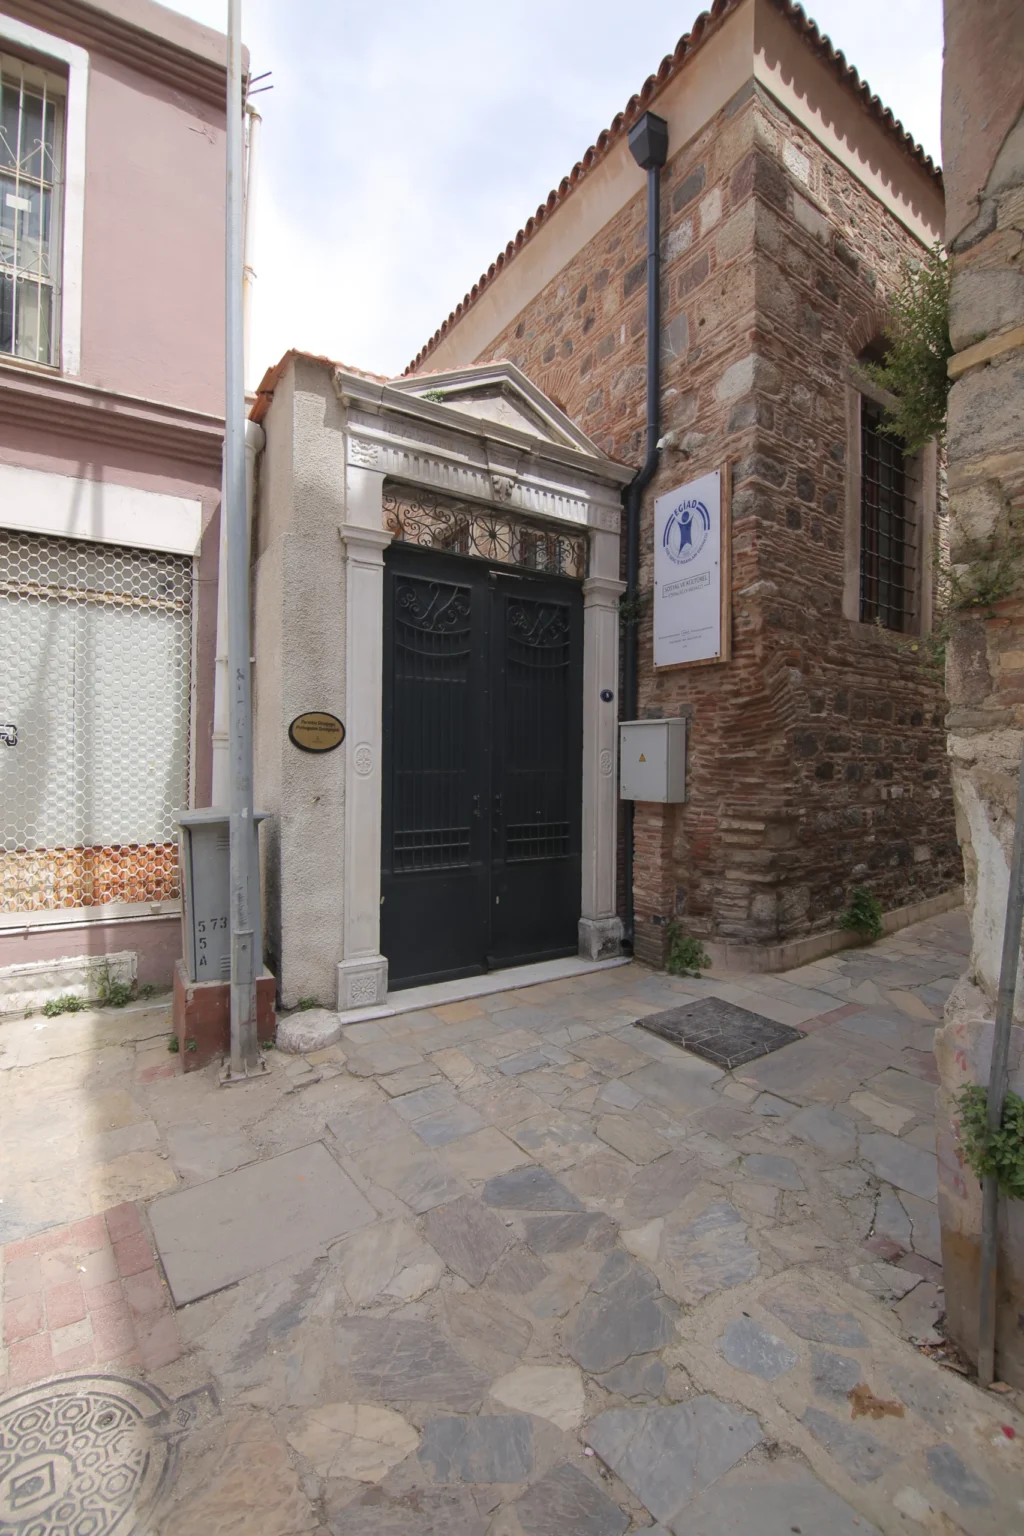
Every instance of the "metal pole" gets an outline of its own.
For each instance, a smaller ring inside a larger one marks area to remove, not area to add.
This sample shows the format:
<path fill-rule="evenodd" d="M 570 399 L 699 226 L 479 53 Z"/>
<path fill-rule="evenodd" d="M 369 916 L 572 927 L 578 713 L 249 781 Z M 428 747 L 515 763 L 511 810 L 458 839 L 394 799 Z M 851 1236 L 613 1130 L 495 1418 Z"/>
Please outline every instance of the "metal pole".
<path fill-rule="evenodd" d="M 212 805 L 225 808 L 229 806 L 230 758 L 228 719 L 229 679 L 226 571 L 228 567 L 227 501 L 224 479 L 222 474 L 218 578 L 214 704 L 212 747 Z M 255 209 L 261 116 L 253 107 L 246 104 L 248 128 L 244 181 L 243 250 L 243 381 L 248 381 L 251 369 L 251 314 L 255 274 L 252 264 L 255 239 Z M 249 508 L 248 519 L 251 527 L 251 463 L 247 461 L 247 493 Z"/>
<path fill-rule="evenodd" d="M 230 1065 L 222 1080 L 236 1083 L 261 1069 L 257 1038 L 256 973 L 254 902 L 258 900 L 255 824 L 253 818 L 248 525 L 246 502 L 243 291 L 243 107 L 241 0 L 228 0 L 226 235 L 226 376 L 224 478 L 226 499 L 228 645 L 231 981 L 230 1014 Z"/>
<path fill-rule="evenodd" d="M 987 1101 L 988 1125 L 994 1131 L 1001 1125 L 1007 1086 L 1007 1072 L 1024 910 L 1024 746 L 1022 742 L 1022 755 L 1019 767 L 1016 818 L 1010 868 L 999 983 Z M 978 1380 L 983 1387 L 995 1380 L 995 1347 L 998 1252 L 998 1185 L 994 1176 L 988 1174 L 983 1181 L 978 1350 Z"/>
<path fill-rule="evenodd" d="M 246 110 L 248 128 L 245 173 L 245 187 L 243 241 L 243 342 L 245 368 L 247 373 L 251 366 L 251 316 L 255 273 L 253 262 L 255 248 L 256 192 L 259 164 L 262 118 L 255 108 L 247 103 Z"/>

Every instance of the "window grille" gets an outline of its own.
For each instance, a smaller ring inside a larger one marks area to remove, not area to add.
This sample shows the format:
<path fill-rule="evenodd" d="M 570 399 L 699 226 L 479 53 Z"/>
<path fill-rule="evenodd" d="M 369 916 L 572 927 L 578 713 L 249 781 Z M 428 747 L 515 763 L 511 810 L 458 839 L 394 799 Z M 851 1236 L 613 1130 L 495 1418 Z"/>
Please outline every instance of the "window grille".
<path fill-rule="evenodd" d="M 861 402 L 861 568 L 860 617 L 863 622 L 877 623 L 895 631 L 910 631 L 915 615 L 916 530 L 909 499 L 911 479 L 907 460 L 900 442 L 882 430 L 883 410 L 863 396 Z"/>
<path fill-rule="evenodd" d="M 187 557 L 0 531 L 0 911 L 21 912 L 167 900 L 179 896 L 177 816 L 187 805 L 191 698 L 192 560 Z"/>
<path fill-rule="evenodd" d="M 0 55 L 0 355 L 46 364 L 53 362 L 59 327 L 59 269 L 63 179 L 64 82 L 42 70 L 5 55 Z"/>
<path fill-rule="evenodd" d="M 387 484 L 383 500 L 384 527 L 398 540 L 432 548 L 449 553 L 467 555 L 548 575 L 563 575 L 582 580 L 586 573 L 587 540 L 585 534 L 576 535 L 529 521 L 518 515 L 454 501 L 424 491 Z"/>

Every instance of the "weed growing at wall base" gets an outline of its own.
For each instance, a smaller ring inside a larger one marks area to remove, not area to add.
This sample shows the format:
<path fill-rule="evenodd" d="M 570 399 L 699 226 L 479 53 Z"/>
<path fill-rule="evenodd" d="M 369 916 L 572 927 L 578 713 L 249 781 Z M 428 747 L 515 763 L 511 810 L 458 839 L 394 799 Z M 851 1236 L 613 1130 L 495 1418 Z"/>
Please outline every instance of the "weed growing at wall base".
<path fill-rule="evenodd" d="M 76 994 L 63 994 L 44 1003 L 41 1011 L 45 1017 L 54 1017 L 67 1013 L 73 1013 L 86 1009 L 89 1005 L 87 1000 Z"/>
<path fill-rule="evenodd" d="M 956 1100 L 960 1118 L 960 1133 L 965 1161 L 979 1180 L 990 1175 L 995 1176 L 1001 1193 L 1009 1198 L 1024 1199 L 1024 1099 L 1011 1091 L 1006 1094 L 1000 1128 L 993 1130 L 988 1123 L 986 1088 L 977 1084 L 967 1086 Z"/>
<path fill-rule="evenodd" d="M 842 929 L 856 933 L 866 940 L 875 940 L 882 936 L 883 929 L 882 918 L 883 910 L 880 900 L 866 887 L 860 886 L 853 889 L 849 906 L 840 918 L 839 925 Z"/>
<path fill-rule="evenodd" d="M 708 969 L 712 963 L 700 940 L 682 932 L 678 925 L 672 922 L 667 929 L 668 945 L 667 969 L 671 974 L 682 975 L 699 976 L 702 970 Z"/>

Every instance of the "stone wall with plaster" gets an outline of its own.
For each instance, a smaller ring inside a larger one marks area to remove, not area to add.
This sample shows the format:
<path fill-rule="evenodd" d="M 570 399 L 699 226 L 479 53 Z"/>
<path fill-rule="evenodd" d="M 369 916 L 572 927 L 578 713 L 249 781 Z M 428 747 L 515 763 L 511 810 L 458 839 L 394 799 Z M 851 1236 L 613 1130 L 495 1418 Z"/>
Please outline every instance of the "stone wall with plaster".
<path fill-rule="evenodd" d="M 345 749 L 319 755 L 297 751 L 288 740 L 288 724 L 304 710 L 328 711 L 346 720 L 345 675 L 346 620 L 344 551 L 338 527 L 344 521 L 345 445 L 341 408 L 332 388 L 329 371 L 300 361 L 284 377 L 264 422 L 268 444 L 261 462 L 253 554 L 255 795 L 258 808 L 272 813 L 262 837 L 267 966 L 277 975 L 283 1006 L 292 1007 L 304 996 L 333 1007 L 343 919 Z"/>
<path fill-rule="evenodd" d="M 980 26 L 978 8 L 968 0 L 945 0 L 946 47 L 943 86 L 943 140 L 948 212 L 946 240 L 953 262 L 950 327 L 954 351 L 948 425 L 950 560 L 964 584 L 992 598 L 958 623 L 948 648 L 949 740 L 958 833 L 963 850 L 972 940 L 971 968 L 950 999 L 936 1048 L 941 1080 L 939 1100 L 940 1207 L 950 1330 L 970 1353 L 975 1349 L 981 1190 L 960 1156 L 955 1097 L 967 1082 L 987 1085 L 1024 727 L 1024 598 L 1019 563 L 1024 535 L 1024 272 L 1024 2 L 993 0 Z M 996 1372 L 1024 1386 L 1024 1205 L 1002 1201 Z M 1010 1087 L 1024 1094 L 1024 967 L 1018 973 Z"/>

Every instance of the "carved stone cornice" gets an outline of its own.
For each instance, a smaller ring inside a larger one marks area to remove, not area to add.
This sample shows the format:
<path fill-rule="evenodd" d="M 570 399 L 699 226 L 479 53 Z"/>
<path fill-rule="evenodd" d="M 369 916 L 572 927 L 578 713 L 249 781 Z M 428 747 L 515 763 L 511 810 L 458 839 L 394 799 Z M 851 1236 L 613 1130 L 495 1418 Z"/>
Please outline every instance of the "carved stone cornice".
<path fill-rule="evenodd" d="M 63 377 L 0 365 L 0 422 L 45 432 L 51 437 L 65 435 L 89 442 L 151 453 L 219 471 L 222 457 L 223 420 L 219 417 L 120 394 Z"/>
<path fill-rule="evenodd" d="M 378 471 L 391 478 L 456 498 L 500 505 L 534 516 L 618 533 L 622 508 L 617 486 L 601 483 L 599 466 L 566 465 L 560 457 L 548 456 L 541 442 L 524 446 L 499 443 L 481 433 L 479 423 L 469 422 L 464 432 L 439 427 L 348 408 L 346 461 L 350 466 Z"/>

